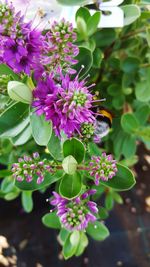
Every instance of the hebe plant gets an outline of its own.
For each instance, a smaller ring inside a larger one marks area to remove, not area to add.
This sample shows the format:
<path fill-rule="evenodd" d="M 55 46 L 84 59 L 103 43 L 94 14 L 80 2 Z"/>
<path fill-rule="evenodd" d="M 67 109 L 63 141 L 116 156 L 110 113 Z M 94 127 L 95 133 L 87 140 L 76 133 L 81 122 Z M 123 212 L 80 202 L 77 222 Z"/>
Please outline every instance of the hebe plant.
<path fill-rule="evenodd" d="M 22 205 L 26 212 L 30 212 L 33 207 L 32 195 L 34 191 L 49 192 L 49 199 L 50 211 L 41 219 L 46 226 L 59 230 L 59 239 L 65 259 L 81 255 L 88 244 L 88 235 L 97 240 L 102 241 L 109 235 L 109 231 L 102 220 L 108 218 L 108 211 L 112 209 L 115 201 L 121 204 L 122 200 L 119 191 L 129 190 L 135 183 L 134 177 L 128 166 L 135 164 L 136 140 L 141 140 L 149 146 L 149 128 L 147 124 L 149 113 L 149 106 L 148 102 L 150 96 L 148 83 L 149 71 L 149 29 L 148 21 L 150 13 L 145 4 L 141 16 L 137 21 L 136 5 L 134 8 L 135 16 L 130 17 L 131 5 L 141 1 L 125 1 L 123 8 L 126 16 L 126 26 L 122 29 L 97 29 L 101 15 L 100 11 L 96 11 L 92 17 L 87 7 L 81 7 L 76 14 L 77 29 L 73 29 L 72 25 L 63 19 L 59 22 L 54 22 L 45 32 L 32 28 L 32 23 L 26 23 L 20 13 L 16 14 L 13 6 L 6 3 L 0 5 L 1 12 L 0 19 L 2 26 L 0 36 L 1 40 L 0 91 L 1 110 L 0 121 L 0 162 L 7 167 L 0 171 L 0 177 L 2 177 L 0 196 L 6 200 L 12 200 L 21 195 Z M 95 136 L 97 114 L 92 107 L 102 105 L 99 99 L 107 98 L 103 105 L 111 110 L 114 114 L 112 129 L 108 135 L 100 140 L 99 136 Z M 95 203 L 102 194 L 105 196 L 104 207 Z M 51 185 L 54 190 L 51 194 Z M 98 145 L 93 142 L 97 141 Z"/>

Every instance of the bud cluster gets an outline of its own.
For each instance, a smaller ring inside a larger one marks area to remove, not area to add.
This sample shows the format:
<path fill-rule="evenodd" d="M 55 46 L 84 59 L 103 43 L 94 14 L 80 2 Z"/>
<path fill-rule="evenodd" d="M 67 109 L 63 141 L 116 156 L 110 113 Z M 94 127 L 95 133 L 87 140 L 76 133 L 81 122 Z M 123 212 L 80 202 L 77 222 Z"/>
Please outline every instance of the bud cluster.
<path fill-rule="evenodd" d="M 47 172 L 49 173 L 53 173 L 54 171 L 52 167 L 52 166 L 49 165 L 47 160 L 40 161 L 40 158 L 38 153 L 36 151 L 34 154 L 33 152 L 33 157 L 27 156 L 22 157 L 24 158 L 20 158 L 18 159 L 18 163 L 14 163 L 12 167 L 13 176 L 17 181 L 21 182 L 25 179 L 27 183 L 32 182 L 32 181 L 34 177 L 37 181 L 37 184 L 41 184 L 44 180 L 44 177 Z"/>
<path fill-rule="evenodd" d="M 106 181 L 108 181 L 108 179 L 112 179 L 116 174 L 117 170 L 116 161 L 115 159 L 114 161 L 112 155 L 106 155 L 106 154 L 104 151 L 101 156 L 93 156 L 91 161 L 90 164 L 90 175 L 95 177 L 95 184 L 98 185 L 99 185 L 99 180 Z"/>
<path fill-rule="evenodd" d="M 49 63 L 49 67 L 53 69 L 59 67 L 63 68 L 63 70 L 67 70 L 70 74 L 75 73 L 75 70 L 71 69 L 70 66 L 76 64 L 78 61 L 73 58 L 78 55 L 79 51 L 78 46 L 74 45 L 73 43 L 76 39 L 76 34 L 73 30 L 73 25 L 69 22 L 65 21 L 65 19 L 63 19 L 59 22 L 54 21 L 46 35 L 46 43 L 45 48 L 48 54 L 47 58 L 48 59 L 44 58 L 45 63 Z"/>

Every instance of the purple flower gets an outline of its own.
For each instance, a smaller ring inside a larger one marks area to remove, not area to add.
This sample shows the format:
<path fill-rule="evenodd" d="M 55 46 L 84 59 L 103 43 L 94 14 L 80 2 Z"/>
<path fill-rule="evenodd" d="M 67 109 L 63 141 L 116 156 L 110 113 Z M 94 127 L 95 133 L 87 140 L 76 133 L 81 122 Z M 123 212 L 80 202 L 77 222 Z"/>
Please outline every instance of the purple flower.
<path fill-rule="evenodd" d="M 78 62 L 79 61 L 74 58 L 78 55 L 79 51 L 78 46 L 72 43 L 74 43 L 76 39 L 76 34 L 73 30 L 73 28 L 72 24 L 63 19 L 59 22 L 54 21 L 51 26 L 50 30 L 46 33 L 44 43 L 44 50 L 43 55 L 42 55 L 40 60 L 40 64 L 37 65 L 35 72 L 35 78 L 36 76 L 39 80 L 39 76 L 41 78 L 43 73 L 47 73 L 52 72 L 57 73 L 58 69 L 62 69 L 66 72 L 70 74 L 74 74 L 76 71 L 70 67 Z M 42 68 L 41 66 L 43 66 L 43 70 Z"/>
<path fill-rule="evenodd" d="M 30 75 L 30 71 L 34 68 L 37 63 L 37 59 L 39 60 L 41 53 L 43 49 L 43 37 L 41 33 L 37 30 L 31 28 L 32 22 L 26 23 L 24 22 L 24 18 L 21 14 L 21 12 L 15 13 L 14 7 L 10 4 L 1 4 L 0 7 L 1 14 L 0 16 L 0 20 L 2 24 L 0 28 L 0 38 L 2 41 L 0 45 L 1 51 L 1 61 L 9 66 L 17 73 L 23 72 Z"/>
<path fill-rule="evenodd" d="M 106 181 L 108 181 L 108 179 L 112 179 L 116 174 L 117 170 L 116 161 L 115 159 L 114 161 L 112 155 L 106 155 L 106 154 L 104 151 L 101 156 L 93 156 L 91 161 L 90 164 L 90 175 L 95 177 L 95 184 L 98 185 L 99 185 L 99 180 Z"/>
<path fill-rule="evenodd" d="M 59 82 L 55 83 L 52 77 L 47 77 L 44 81 L 40 81 L 37 86 L 33 93 L 34 98 L 33 105 L 36 109 L 37 115 L 45 114 L 46 120 L 51 120 L 53 123 L 53 127 L 57 136 L 59 136 L 62 130 L 69 138 L 75 133 L 80 134 L 80 128 L 83 123 L 95 123 L 95 118 L 91 110 L 93 97 L 88 88 L 92 86 L 86 87 L 86 80 L 79 81 L 78 76 L 71 81 L 69 74 L 64 76 L 60 72 L 60 78 Z"/>
<path fill-rule="evenodd" d="M 53 173 L 54 171 L 54 169 L 49 164 L 47 160 L 40 161 L 40 158 L 38 152 L 34 152 L 36 153 L 33 153 L 33 157 L 26 156 L 26 154 L 23 158 L 19 158 L 18 161 L 18 163 L 14 163 L 12 166 L 13 177 L 18 181 L 21 182 L 24 180 L 26 180 L 26 182 L 33 182 L 31 181 L 35 178 L 37 182 L 37 184 L 41 184 L 44 180 L 44 177 L 46 173 Z"/>
<path fill-rule="evenodd" d="M 50 200 L 50 204 L 54 206 L 56 206 L 57 214 L 63 226 L 70 231 L 77 230 L 81 231 L 87 228 L 89 222 L 93 223 L 97 220 L 96 216 L 93 214 L 97 214 L 98 212 L 97 204 L 96 203 L 89 200 L 89 196 L 95 192 L 94 190 L 90 192 L 90 190 L 80 196 L 70 201 L 62 197 L 57 193 L 53 192 L 54 197 Z"/>

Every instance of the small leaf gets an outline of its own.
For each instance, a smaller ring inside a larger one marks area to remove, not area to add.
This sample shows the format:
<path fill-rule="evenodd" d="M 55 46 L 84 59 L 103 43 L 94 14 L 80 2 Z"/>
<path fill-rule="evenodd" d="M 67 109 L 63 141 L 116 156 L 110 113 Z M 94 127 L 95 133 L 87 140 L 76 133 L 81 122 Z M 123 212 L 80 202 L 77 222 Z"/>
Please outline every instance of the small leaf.
<path fill-rule="evenodd" d="M 93 35 L 96 31 L 98 27 L 100 21 L 101 13 L 102 12 L 98 11 L 96 12 L 88 19 L 87 24 L 87 30 L 88 36 L 89 36 Z"/>
<path fill-rule="evenodd" d="M 71 155 L 76 159 L 78 163 L 81 163 L 83 161 L 85 153 L 85 148 L 82 142 L 75 138 L 70 139 L 72 140 L 66 140 L 63 145 L 63 151 L 64 157 L 66 157 L 70 155 Z"/>
<path fill-rule="evenodd" d="M 76 21 L 78 17 L 79 17 L 83 18 L 85 22 L 91 17 L 89 9 L 85 7 L 81 7 L 77 10 L 76 15 Z"/>
<path fill-rule="evenodd" d="M 60 183 L 59 190 L 60 194 L 64 197 L 68 199 L 71 199 L 77 197 L 81 190 L 82 186 L 81 177 L 80 173 L 77 172 L 73 175 L 71 175 L 65 174 L 62 179 Z"/>
<path fill-rule="evenodd" d="M 85 249 L 88 245 L 88 239 L 85 233 L 84 232 L 80 232 L 80 238 L 79 243 L 77 249 L 75 253 L 75 256 L 79 256 L 83 253 Z"/>
<path fill-rule="evenodd" d="M 125 132 L 129 133 L 130 134 L 135 133 L 138 128 L 139 128 L 139 124 L 134 114 L 130 113 L 127 113 L 123 115 L 121 119 L 121 125 Z"/>
<path fill-rule="evenodd" d="M 9 81 L 7 86 L 8 94 L 10 97 L 12 99 L 16 101 L 23 102 L 21 103 L 31 104 L 32 100 L 32 93 L 29 87 L 25 84 L 21 82 L 17 81 Z"/>
<path fill-rule="evenodd" d="M 99 215 L 101 220 L 104 220 L 108 218 L 109 214 L 107 210 L 103 207 L 100 207 L 99 210 Z"/>
<path fill-rule="evenodd" d="M 110 178 L 107 182 L 103 182 L 101 181 L 100 183 L 106 186 L 110 187 L 119 191 L 123 191 L 131 189 L 135 184 L 136 182 L 132 172 L 131 172 L 129 168 L 118 163 L 117 165 L 118 171 L 116 174 L 116 176 L 111 179 Z"/>
<path fill-rule="evenodd" d="M 129 25 L 139 18 L 141 14 L 140 7 L 136 6 L 138 5 L 129 4 L 127 5 L 121 6 L 121 8 L 124 12 L 125 16 L 124 21 L 124 26 Z"/>
<path fill-rule="evenodd" d="M 150 99 L 150 87 L 149 80 L 145 81 L 142 81 L 136 84 L 135 90 L 135 94 L 137 99 L 142 102 L 148 102 Z M 150 75 L 150 70 L 149 73 Z"/>
<path fill-rule="evenodd" d="M 87 27 L 86 23 L 82 17 L 77 17 L 76 23 L 77 25 L 77 30 L 80 35 L 81 35 L 84 40 L 87 40 L 88 36 L 87 38 Z"/>
<path fill-rule="evenodd" d="M 96 240 L 101 241 L 105 240 L 109 235 L 109 231 L 105 225 L 97 221 L 92 224 L 90 222 L 87 229 L 87 232 L 92 238 Z"/>
<path fill-rule="evenodd" d="M 105 198 L 105 206 L 107 210 L 112 210 L 114 205 L 114 201 L 111 193 L 109 191 Z"/>
<path fill-rule="evenodd" d="M 113 199 L 119 204 L 123 204 L 123 200 L 121 196 L 116 192 L 112 192 Z"/>
<path fill-rule="evenodd" d="M 63 227 L 60 231 L 59 236 L 58 236 L 60 244 L 63 246 L 66 241 L 68 237 L 70 232 L 66 229 L 64 228 Z"/>
<path fill-rule="evenodd" d="M 137 68 L 138 70 L 140 64 L 140 60 L 138 58 L 134 57 L 127 57 L 123 62 L 122 61 L 121 68 L 125 73 L 129 73 L 129 74 L 133 72 L 137 71 Z"/>
<path fill-rule="evenodd" d="M 96 48 L 93 53 L 93 66 L 91 67 L 96 68 L 100 68 L 102 60 L 104 56 L 102 52 L 99 48 Z"/>
<path fill-rule="evenodd" d="M 70 155 L 71 156 L 67 156 L 66 159 L 65 157 L 62 163 L 62 166 L 64 170 L 66 173 L 71 175 L 75 173 L 77 168 L 77 162 L 74 157 Z"/>
<path fill-rule="evenodd" d="M 129 135 L 127 135 L 123 142 L 122 153 L 126 158 L 129 158 L 135 155 L 136 151 L 136 137 Z"/>
<path fill-rule="evenodd" d="M 56 214 L 57 213 L 53 212 L 51 213 L 46 214 L 42 217 L 42 221 L 44 225 L 50 228 L 56 229 L 60 229 L 61 228 L 61 224 L 59 218 Z"/>
<path fill-rule="evenodd" d="M 31 212 L 33 208 L 33 204 L 32 193 L 31 191 L 23 191 L 21 195 L 21 199 L 22 205 L 24 209 L 27 213 L 30 213 Z"/>
<path fill-rule="evenodd" d="M 52 125 L 51 121 L 48 122 L 46 121 L 44 116 L 38 116 L 34 113 L 33 112 L 30 118 L 31 124 L 32 134 L 34 138 L 36 143 L 41 146 L 47 146 L 48 143 L 51 137 L 52 131 Z"/>
<path fill-rule="evenodd" d="M 62 160 L 63 157 L 62 152 L 61 143 L 59 139 L 55 134 L 53 131 L 52 134 L 47 146 L 49 151 L 49 152 L 54 159 L 58 160 Z"/>
<path fill-rule="evenodd" d="M 79 231 L 75 231 L 71 233 L 70 234 L 67 239 L 63 247 L 63 254 L 65 259 L 68 259 L 73 256 L 76 252 L 80 239 L 80 235 Z"/>

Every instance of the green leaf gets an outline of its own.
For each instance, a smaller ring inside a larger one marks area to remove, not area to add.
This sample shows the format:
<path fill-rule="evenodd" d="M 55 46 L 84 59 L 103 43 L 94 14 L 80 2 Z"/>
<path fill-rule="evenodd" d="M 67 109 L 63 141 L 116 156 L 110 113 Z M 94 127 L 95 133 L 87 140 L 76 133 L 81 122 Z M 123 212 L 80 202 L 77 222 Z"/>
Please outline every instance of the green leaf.
<path fill-rule="evenodd" d="M 138 5 L 129 4 L 127 5 L 121 6 L 122 11 L 123 10 L 125 15 L 124 20 L 124 26 L 128 25 L 132 23 L 140 17 L 141 13 L 140 7 L 136 6 Z"/>
<path fill-rule="evenodd" d="M 119 96 L 117 95 L 121 94 L 121 86 L 117 84 L 111 84 L 108 88 L 107 90 L 109 95 L 110 94 L 112 96 Z"/>
<path fill-rule="evenodd" d="M 148 102 L 150 99 L 150 87 L 149 80 L 145 81 L 143 81 L 136 84 L 135 90 L 135 94 L 137 99 L 142 102 Z"/>
<path fill-rule="evenodd" d="M 111 179 L 110 179 L 106 182 L 101 182 L 103 181 L 99 182 L 104 185 L 112 188 L 119 191 L 125 191 L 130 189 L 134 186 L 136 182 L 133 174 L 130 170 L 130 169 L 125 166 L 122 165 L 118 163 L 117 165 L 118 171 L 116 174 L 116 176 Z"/>
<path fill-rule="evenodd" d="M 65 172 L 68 174 L 72 175 L 76 172 L 77 166 L 78 165 L 76 160 L 75 159 L 72 155 L 70 155 L 65 158 L 64 159 L 62 163 L 62 166 Z"/>
<path fill-rule="evenodd" d="M 107 210 L 103 207 L 100 207 L 99 210 L 99 215 L 101 220 L 104 220 L 108 218 L 109 214 Z"/>
<path fill-rule="evenodd" d="M 116 192 L 112 192 L 113 199 L 119 204 L 123 204 L 123 200 L 121 196 Z"/>
<path fill-rule="evenodd" d="M 102 52 L 99 48 L 96 48 L 93 53 L 93 66 L 92 67 L 96 68 L 100 68 L 102 60 L 104 56 Z"/>
<path fill-rule="evenodd" d="M 138 121 L 135 116 L 134 114 L 130 113 L 125 113 L 127 114 L 123 114 L 123 116 L 121 118 L 121 125 L 124 131 L 130 134 L 134 134 L 139 127 L 139 125 Z"/>
<path fill-rule="evenodd" d="M 137 109 L 135 113 L 135 117 L 136 117 L 140 125 L 144 125 L 145 123 L 148 119 L 150 114 L 150 110 L 149 106 L 144 104 L 144 105 Z"/>
<path fill-rule="evenodd" d="M 6 65 L 4 64 L 0 64 L 0 75 L 9 75 L 15 80 L 19 80 L 19 79 L 18 75 L 13 72 L 13 70 Z"/>
<path fill-rule="evenodd" d="M 141 138 L 142 138 L 144 142 L 149 142 L 150 140 L 150 127 L 143 127 L 139 128 L 136 132 L 136 135 Z"/>
<path fill-rule="evenodd" d="M 23 191 L 21 195 L 21 199 L 22 205 L 24 209 L 27 213 L 30 213 L 32 211 L 33 207 L 33 206 L 32 191 Z"/>
<path fill-rule="evenodd" d="M 4 199 L 8 201 L 11 201 L 15 199 L 19 196 L 20 192 L 18 191 L 13 191 L 4 195 Z"/>
<path fill-rule="evenodd" d="M 4 193 L 8 193 L 13 190 L 14 186 L 14 179 L 13 181 L 12 177 L 7 177 L 4 179 L 3 180 L 1 184 L 1 189 Z"/>
<path fill-rule="evenodd" d="M 78 5 L 76 6 L 81 5 L 88 4 L 88 0 L 57 0 L 57 2 L 63 5 L 73 6 L 76 5 L 74 6 Z"/>
<path fill-rule="evenodd" d="M 87 232 L 92 238 L 96 240 L 101 241 L 105 240 L 109 235 L 109 231 L 105 225 L 97 221 L 92 224 L 92 222 L 91 224 L 90 222 L 87 228 Z"/>
<path fill-rule="evenodd" d="M 9 81 L 7 87 L 8 94 L 12 100 L 18 101 L 23 103 L 30 104 L 32 103 L 32 93 L 29 87 L 25 84 L 21 82 L 17 81 Z"/>
<path fill-rule="evenodd" d="M 88 8 L 84 7 L 81 7 L 77 10 L 76 15 L 76 21 L 78 17 L 79 17 L 83 18 L 85 22 L 91 17 L 90 13 Z"/>
<path fill-rule="evenodd" d="M 93 39 L 94 38 L 96 42 L 96 46 L 99 47 L 103 47 L 105 48 L 109 46 L 115 41 L 116 37 L 116 33 L 114 29 L 102 29 L 98 31 L 93 35 Z"/>
<path fill-rule="evenodd" d="M 80 173 L 77 172 L 73 175 L 71 175 L 65 174 L 62 179 L 60 183 L 59 189 L 59 193 L 64 197 L 68 199 L 70 199 L 74 198 L 78 196 L 82 188 L 81 176 Z"/>
<path fill-rule="evenodd" d="M 66 157 L 70 155 L 71 155 L 76 159 L 78 163 L 81 163 L 83 161 L 85 154 L 85 148 L 82 142 L 75 138 L 70 139 L 72 140 L 66 140 L 63 145 L 63 151 L 64 157 Z"/>
<path fill-rule="evenodd" d="M 60 230 L 59 236 L 58 236 L 60 244 L 63 246 L 67 239 L 70 233 L 67 229 L 63 228 Z"/>
<path fill-rule="evenodd" d="M 76 22 L 77 26 L 77 30 L 80 36 L 83 36 L 79 39 L 87 40 L 88 38 L 87 31 L 87 27 L 86 23 L 82 17 L 77 17 Z"/>
<path fill-rule="evenodd" d="M 77 249 L 75 253 L 75 256 L 79 256 L 83 253 L 85 249 L 88 245 L 88 239 L 85 233 L 84 232 L 80 232 L 80 238 L 79 243 Z"/>
<path fill-rule="evenodd" d="M 50 139 L 47 146 L 49 151 L 49 152 L 54 159 L 58 160 L 62 160 L 63 158 L 62 152 L 61 143 L 59 139 L 55 134 L 54 131 L 53 131 Z"/>
<path fill-rule="evenodd" d="M 79 47 L 79 53 L 75 59 L 76 59 L 80 62 L 75 65 L 75 69 L 76 69 L 78 73 L 80 69 L 83 64 L 84 68 L 81 72 L 80 77 L 81 77 L 85 76 L 88 71 L 89 71 L 92 66 L 93 62 L 93 58 L 91 50 L 88 49 L 84 47 Z"/>
<path fill-rule="evenodd" d="M 25 180 L 21 182 L 15 181 L 15 185 L 20 189 L 26 191 L 26 190 L 33 191 L 41 189 L 52 184 L 60 179 L 61 179 L 62 175 L 62 171 L 59 171 L 57 172 L 53 175 L 52 175 L 48 173 L 45 175 L 44 180 L 41 184 L 37 184 L 37 177 L 34 177 L 32 181 L 29 183 L 25 181 Z"/>
<path fill-rule="evenodd" d="M 42 221 L 44 225 L 50 228 L 56 229 L 60 229 L 61 228 L 61 224 L 59 218 L 56 214 L 55 212 L 51 212 L 51 213 L 46 214 L 42 217 Z"/>
<path fill-rule="evenodd" d="M 12 136 L 13 132 L 13 128 L 14 130 L 14 135 L 15 135 L 22 131 L 23 127 L 24 128 L 26 124 L 27 123 L 23 124 L 22 121 L 25 121 L 29 114 L 29 106 L 26 104 L 20 103 L 20 102 L 14 104 L 4 112 L 0 115 L 0 126 L 1 124 L 0 131 L 0 135 L 5 135 L 5 131 L 7 134 L 10 129 L 11 133 Z M 18 125 L 21 124 L 21 126 Z M 17 130 L 18 128 L 18 132 Z"/>
<path fill-rule="evenodd" d="M 80 239 L 80 233 L 79 231 L 75 231 L 71 233 L 70 234 L 67 239 L 63 247 L 63 255 L 65 259 L 68 259 L 73 256 L 76 252 Z"/>
<path fill-rule="evenodd" d="M 129 158 L 135 155 L 136 151 L 136 137 L 129 135 L 127 135 L 123 142 L 122 153 L 126 158 Z"/>
<path fill-rule="evenodd" d="M 96 12 L 88 19 L 87 24 L 87 32 L 88 36 L 89 36 L 93 35 L 96 31 L 98 27 L 100 21 L 101 13 L 102 12 L 98 11 Z"/>
<path fill-rule="evenodd" d="M 0 178 L 2 178 L 12 175 L 12 172 L 10 170 L 4 169 L 5 170 L 0 170 Z"/>
<path fill-rule="evenodd" d="M 138 70 L 140 64 L 140 60 L 138 58 L 134 57 L 127 57 L 122 63 L 121 65 L 121 69 L 126 73 L 130 73 L 129 74 Z"/>
<path fill-rule="evenodd" d="M 14 137 L 21 133 L 27 126 L 28 125 L 30 120 L 29 117 L 29 116 L 27 117 L 20 122 L 19 124 L 12 128 L 7 131 L 3 132 L 5 133 L 0 136 L 2 137 Z"/>
<path fill-rule="evenodd" d="M 48 143 L 51 137 L 52 133 L 52 125 L 51 121 L 49 122 L 46 121 L 44 115 L 38 116 L 34 113 L 32 113 L 30 118 L 31 124 L 32 134 L 35 141 L 38 145 L 43 146 L 47 146 Z"/>
<path fill-rule="evenodd" d="M 105 206 L 107 210 L 112 210 L 114 206 L 114 202 L 111 192 L 108 192 L 108 193 L 105 198 Z"/>
<path fill-rule="evenodd" d="M 24 130 L 23 128 L 23 131 L 16 136 L 11 139 L 13 144 L 13 145 L 18 146 L 25 144 L 31 137 L 31 128 L 29 123 Z"/>

